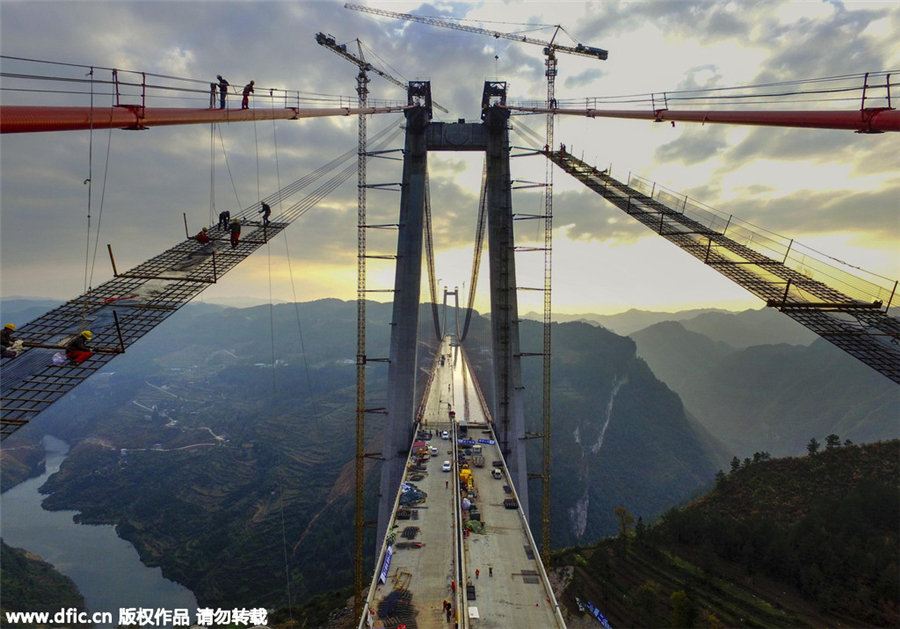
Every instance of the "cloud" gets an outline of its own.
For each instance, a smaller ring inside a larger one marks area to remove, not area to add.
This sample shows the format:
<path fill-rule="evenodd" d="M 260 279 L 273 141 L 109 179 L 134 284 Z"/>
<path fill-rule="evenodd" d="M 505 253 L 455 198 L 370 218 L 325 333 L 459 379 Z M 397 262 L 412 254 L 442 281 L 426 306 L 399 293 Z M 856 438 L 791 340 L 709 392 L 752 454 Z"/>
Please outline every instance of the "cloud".
<path fill-rule="evenodd" d="M 898 223 L 896 188 L 900 183 L 900 177 L 894 177 L 892 188 L 864 191 L 827 191 L 807 189 L 779 197 L 756 194 L 758 190 L 749 189 L 729 204 L 728 211 L 748 222 L 763 226 L 768 230 L 790 237 L 800 234 L 814 234 L 847 233 L 849 228 L 881 238 L 896 238 Z"/>
<path fill-rule="evenodd" d="M 743 140 L 730 148 L 724 158 L 725 170 L 731 171 L 758 159 L 803 160 L 816 164 L 843 162 L 852 154 L 857 163 L 869 173 L 890 172 L 896 171 L 896 161 L 891 164 L 891 151 L 896 158 L 896 145 L 888 137 L 863 135 L 841 130 L 775 129 L 758 128 L 750 131 Z"/>
<path fill-rule="evenodd" d="M 680 161 L 687 165 L 691 165 L 706 161 L 723 153 L 729 147 L 726 138 L 726 129 L 722 127 L 699 128 L 694 125 L 685 125 L 684 129 L 678 138 L 657 148 L 654 154 L 654 159 L 658 162 Z"/>
<path fill-rule="evenodd" d="M 48 2 L 0 2 L 0 39 L 4 55 L 95 66 L 95 103 L 110 104 L 109 67 L 196 80 L 195 105 L 203 106 L 209 81 L 220 73 L 237 88 L 253 78 L 260 88 L 255 105 L 270 106 L 263 96 L 269 87 L 301 91 L 301 107 L 316 106 L 333 97 L 354 104 L 357 67 L 315 43 L 315 32 L 329 32 L 342 42 L 359 37 L 397 78 L 431 79 L 434 98 L 451 111 L 436 120 L 479 120 L 482 84 L 494 78 L 509 81 L 511 99 L 545 99 L 544 60 L 541 47 L 348 11 L 341 2 Z M 40 293 L 74 296 L 82 286 L 87 235 L 87 176 L 93 178 L 91 228 L 100 228 L 97 274 L 110 273 L 102 247 L 111 242 L 121 266 L 138 264 L 184 238 L 183 213 L 192 228 L 210 221 L 218 209 L 247 206 L 311 172 L 357 144 L 357 119 L 342 118 L 220 125 L 211 141 L 209 126 L 160 127 L 145 131 L 81 132 L 3 136 L 0 155 L 3 293 L 24 293 L 40 277 Z M 501 20 L 514 12 L 522 22 L 563 22 L 585 44 L 610 48 L 611 60 L 601 65 L 575 57 L 561 60 L 557 98 L 579 100 L 577 91 L 611 83 L 642 91 L 715 87 L 730 83 L 790 80 L 890 67 L 898 52 L 900 11 L 891 4 L 841 5 L 824 13 L 803 2 L 605 2 L 577 3 L 438 3 L 397 8 L 419 14 Z M 725 198 L 730 209 L 778 230 L 876 234 L 896 243 L 896 177 L 897 153 L 892 138 L 823 131 L 750 129 L 740 135 L 723 126 L 677 125 L 676 130 L 646 123 L 565 122 L 576 138 L 557 137 L 613 160 L 657 172 L 711 204 Z M 354 176 L 285 232 L 292 256 L 308 266 L 323 261 L 355 272 L 357 188 Z M 430 172 L 436 246 L 444 250 L 471 246 L 481 178 L 464 159 L 445 155 Z M 573 189 L 558 172 L 554 207 L 556 229 L 581 242 L 631 243 L 651 233 L 586 189 Z M 70 82 L 66 95 L 3 91 L 3 104 L 89 104 L 91 84 Z M 761 162 L 782 165 L 791 176 L 804 165 L 843 175 L 787 185 L 758 174 Z M 399 193 L 370 191 L 367 210 L 372 222 L 396 223 Z M 368 164 L 369 183 L 400 181 L 400 162 L 377 159 Z M 371 76 L 370 99 L 403 100 L 404 91 L 379 77 Z M 396 231 L 370 233 L 372 252 L 394 253 Z M 369 117 L 369 134 L 404 123 L 402 114 Z M 38 66 L 44 72 L 82 80 L 88 69 L 68 66 Z M 541 206 L 538 193 L 516 192 L 516 212 Z M 513 178 L 541 178 L 528 173 L 523 160 L 513 160 Z M 322 179 L 286 202 L 292 205 L 326 180 Z M 516 226 L 531 239 L 537 220 Z M 14 73 L 21 67 L 3 58 L 3 72 Z M 543 119 L 531 125 L 542 135 Z M 270 254 L 283 256 L 274 242 Z M 390 147 L 402 147 L 402 135 Z"/>
<path fill-rule="evenodd" d="M 683 78 L 676 88 L 679 90 L 703 90 L 717 87 L 721 85 L 723 77 L 718 68 L 715 64 L 705 64 L 705 65 L 689 68 L 685 73 Z"/>
<path fill-rule="evenodd" d="M 569 240 L 611 242 L 618 244 L 631 243 L 651 233 L 644 226 L 592 191 L 585 189 L 584 191 L 568 192 L 554 195 L 554 229 L 562 231 Z"/>
<path fill-rule="evenodd" d="M 564 84 L 566 89 L 573 89 L 583 87 L 588 85 L 596 80 L 600 79 L 606 74 L 602 69 L 596 68 L 592 68 L 583 71 L 577 75 L 566 77 Z"/>
<path fill-rule="evenodd" d="M 683 2 L 604 2 L 589 5 L 597 9 L 593 16 L 580 23 L 576 31 L 578 37 L 586 40 L 601 41 L 607 36 L 624 31 L 637 30 L 644 23 L 651 22 L 663 31 L 677 33 L 682 37 L 694 37 L 709 41 L 744 37 L 751 29 L 756 10 L 761 4 L 772 4 L 756 2 L 741 2 L 738 8 L 734 3 L 706 2 L 699 3 Z"/>

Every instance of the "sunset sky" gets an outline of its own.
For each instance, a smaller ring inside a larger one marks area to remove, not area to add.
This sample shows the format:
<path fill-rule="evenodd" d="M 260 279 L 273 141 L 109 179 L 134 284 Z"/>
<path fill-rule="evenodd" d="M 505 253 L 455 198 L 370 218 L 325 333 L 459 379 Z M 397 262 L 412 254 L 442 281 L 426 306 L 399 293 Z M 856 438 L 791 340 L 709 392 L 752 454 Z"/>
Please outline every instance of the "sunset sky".
<path fill-rule="evenodd" d="M 222 138 L 211 151 L 210 126 L 157 127 L 146 131 L 80 132 L 4 135 L 0 145 L 0 295 L 70 299 L 112 277 L 105 244 L 111 243 L 120 270 L 138 264 L 184 239 L 183 212 L 194 231 L 210 222 L 210 213 L 247 207 L 356 145 L 357 121 L 353 117 L 221 125 Z M 430 79 L 434 96 L 451 113 L 434 112 L 437 121 L 478 120 L 483 81 L 506 80 L 511 101 L 544 100 L 546 91 L 541 47 L 348 11 L 341 2 L 4 2 L 0 3 L 0 50 L 4 56 L 144 72 L 208 81 L 221 73 L 236 87 L 254 79 L 261 93 L 271 88 L 355 98 L 356 67 L 315 43 L 314 34 L 322 30 L 344 43 L 359 38 L 398 79 Z M 469 24 L 503 32 L 523 31 L 523 24 L 561 24 L 577 41 L 609 50 L 607 62 L 560 54 L 556 94 L 560 100 L 755 84 L 895 70 L 900 81 L 900 6 L 895 2 L 510 2 L 368 2 L 369 6 L 427 16 L 467 18 Z M 854 132 L 677 124 L 560 116 L 555 135 L 574 154 L 622 179 L 634 174 L 890 280 L 900 278 L 900 138 L 897 134 L 863 135 Z M 616 313 L 632 308 L 669 311 L 701 307 L 740 309 L 763 306 L 759 300 L 637 223 L 558 169 L 554 176 L 554 311 L 561 313 Z M 259 300 L 356 299 L 356 179 L 351 180 L 200 297 L 211 302 L 250 297 Z M 444 153 L 428 156 L 438 276 L 450 288 L 469 283 L 482 165 L 481 155 Z M 399 194 L 371 190 L 368 203 L 373 222 L 396 222 Z M 533 253 L 518 257 L 519 286 L 541 286 L 542 258 Z M 2 104 L 59 104 L 53 95 L 7 91 L 10 79 L 2 78 Z M 513 159 L 514 179 L 543 181 L 543 157 Z M 400 181 L 400 163 L 381 160 L 369 168 L 369 183 Z M 392 263 L 370 263 L 370 289 L 392 286 Z M 517 213 L 540 213 L 542 196 L 533 190 L 513 196 Z M 401 89 L 372 75 L 371 98 L 404 100 Z M 371 116 L 369 134 L 403 123 L 400 114 Z M 92 178 L 91 230 L 100 225 L 99 254 L 88 243 L 88 176 Z M 394 253 L 391 232 L 372 235 L 372 253 Z M 515 116 L 511 121 L 543 135 L 543 116 Z M 3 73 L 36 72 L 36 66 L 3 58 Z M 521 243 L 536 237 L 537 222 L 522 221 L 517 237 Z M 520 311 L 540 309 L 538 293 L 521 293 Z M 553 30 L 529 30 L 529 36 L 548 40 Z M 57 66 L 39 66 L 40 73 L 59 74 Z M 840 103 L 840 109 L 859 109 L 859 103 Z M 89 105 L 88 95 L 74 102 Z"/>

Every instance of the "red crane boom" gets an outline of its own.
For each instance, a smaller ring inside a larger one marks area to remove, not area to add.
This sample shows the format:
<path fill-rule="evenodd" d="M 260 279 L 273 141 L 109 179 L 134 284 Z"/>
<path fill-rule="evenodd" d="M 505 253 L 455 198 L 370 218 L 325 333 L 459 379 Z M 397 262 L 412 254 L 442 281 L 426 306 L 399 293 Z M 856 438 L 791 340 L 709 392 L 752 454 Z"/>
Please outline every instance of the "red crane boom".
<path fill-rule="evenodd" d="M 31 106 L 0 106 L 0 134 L 97 129 L 142 129 L 159 126 L 238 122 L 281 119 L 290 120 L 317 117 L 386 113 L 401 111 L 409 106 L 405 105 L 366 108 L 340 107 L 332 108 L 232 109 L 147 108 L 135 105 L 125 105 L 117 107 L 53 107 Z"/>
<path fill-rule="evenodd" d="M 508 110 L 522 112 L 585 116 L 592 118 L 601 117 L 635 119 L 641 120 L 727 124 L 828 129 L 850 130 L 862 133 L 900 132 L 900 111 L 890 108 L 870 108 L 854 111 L 745 111 L 675 110 L 663 109 L 643 111 L 632 110 L 560 109 L 513 106 L 509 105 Z"/>

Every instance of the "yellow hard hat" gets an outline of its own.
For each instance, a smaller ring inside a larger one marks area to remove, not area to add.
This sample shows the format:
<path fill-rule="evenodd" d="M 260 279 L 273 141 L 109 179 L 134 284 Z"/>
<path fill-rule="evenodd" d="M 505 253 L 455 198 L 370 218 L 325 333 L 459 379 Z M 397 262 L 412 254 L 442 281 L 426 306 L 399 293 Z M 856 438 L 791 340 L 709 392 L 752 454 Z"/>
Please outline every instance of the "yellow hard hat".
<path fill-rule="evenodd" d="M 233 223 L 238 223 L 240 219 L 236 218 L 234 220 L 233 218 Z"/>
<path fill-rule="evenodd" d="M 202 228 L 203 233 L 204 232 L 206 232 L 209 230 L 207 229 L 209 228 L 206 227 Z"/>
<path fill-rule="evenodd" d="M 86 330 L 81 332 L 81 335 L 85 337 L 87 340 L 91 340 L 92 336 L 92 333 L 88 330 Z"/>
<path fill-rule="evenodd" d="M 13 331 L 15 330 L 15 325 L 11 323 L 9 323 L 4 326 L 4 327 Z"/>

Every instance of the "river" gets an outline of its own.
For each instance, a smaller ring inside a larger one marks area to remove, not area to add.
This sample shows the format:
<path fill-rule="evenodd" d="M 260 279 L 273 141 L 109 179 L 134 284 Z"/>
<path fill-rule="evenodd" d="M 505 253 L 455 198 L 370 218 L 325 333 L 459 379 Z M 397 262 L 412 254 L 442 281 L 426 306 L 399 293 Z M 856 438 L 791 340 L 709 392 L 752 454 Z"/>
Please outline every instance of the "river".
<path fill-rule="evenodd" d="M 46 511 L 41 506 L 42 496 L 38 491 L 50 475 L 58 471 L 68 452 L 68 444 L 49 435 L 44 441 L 47 452 L 45 473 L 20 484 L 0 495 L 0 533 L 7 544 L 39 555 L 73 580 L 85 598 L 89 612 L 111 612 L 114 623 L 96 627 L 115 627 L 120 608 L 189 609 L 191 618 L 195 618 L 196 600 L 190 590 L 162 576 L 161 567 L 150 568 L 143 565 L 135 548 L 128 542 L 118 537 L 113 525 L 80 525 L 72 520 L 77 511 Z"/>

